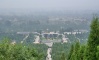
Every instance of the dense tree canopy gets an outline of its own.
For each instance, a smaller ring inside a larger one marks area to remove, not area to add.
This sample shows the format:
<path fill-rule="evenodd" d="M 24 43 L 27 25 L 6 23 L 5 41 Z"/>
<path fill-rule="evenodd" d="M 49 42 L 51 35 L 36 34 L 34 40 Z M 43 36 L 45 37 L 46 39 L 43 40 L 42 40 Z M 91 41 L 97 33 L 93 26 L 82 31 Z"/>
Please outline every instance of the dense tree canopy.
<path fill-rule="evenodd" d="M 97 60 L 96 57 L 97 46 L 99 45 L 99 19 L 98 18 L 94 18 L 91 24 L 91 28 L 90 33 L 88 40 L 88 44 L 87 51 L 88 52 L 87 55 L 88 55 L 86 59 L 89 60 Z"/>
<path fill-rule="evenodd" d="M 31 46 L 31 45 L 17 44 L 12 44 L 10 40 L 11 39 L 6 38 L 2 41 L 4 42 L 0 42 L 0 60 L 45 60 L 45 56 L 47 56 L 43 53 L 45 52 L 46 53 L 45 49 L 46 51 L 47 49 L 47 47 L 43 45 L 45 48 L 44 52 L 42 49 L 44 47 L 41 47 L 42 45 L 38 47 L 36 46 L 38 45 Z M 36 47 L 38 48 L 35 48 Z M 39 50 L 40 50 L 40 51 L 39 52 Z"/>

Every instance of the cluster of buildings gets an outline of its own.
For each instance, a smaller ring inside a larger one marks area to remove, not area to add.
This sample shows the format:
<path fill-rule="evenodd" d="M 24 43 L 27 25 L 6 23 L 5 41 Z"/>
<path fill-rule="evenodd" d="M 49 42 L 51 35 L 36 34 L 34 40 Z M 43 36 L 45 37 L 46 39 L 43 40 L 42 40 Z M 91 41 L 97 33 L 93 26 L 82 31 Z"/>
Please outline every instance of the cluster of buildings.
<path fill-rule="evenodd" d="M 58 32 L 47 32 L 49 31 L 40 33 L 36 32 L 32 32 L 35 36 L 36 34 L 35 41 L 34 43 L 38 43 L 43 42 L 45 43 L 50 42 L 68 42 L 69 39 L 68 39 L 66 35 L 73 34 L 73 35 L 77 34 L 81 34 L 89 32 L 86 30 L 75 30 L 71 32 L 65 32 L 62 34 L 61 34 Z M 30 34 L 30 32 L 17 32 L 17 34 Z"/>
<path fill-rule="evenodd" d="M 59 38 L 57 37 L 61 34 L 53 32 L 48 32 L 50 33 L 43 33 L 42 32 L 41 37 L 46 38 Z"/>
<path fill-rule="evenodd" d="M 48 32 L 50 33 L 42 33 L 41 36 L 42 38 L 46 38 L 47 41 L 48 39 L 52 40 L 52 42 L 63 42 L 68 42 L 68 38 L 64 35 L 56 32 L 57 33 L 53 32 Z M 53 41 L 54 40 L 52 39 L 56 39 L 56 41 L 55 40 Z"/>

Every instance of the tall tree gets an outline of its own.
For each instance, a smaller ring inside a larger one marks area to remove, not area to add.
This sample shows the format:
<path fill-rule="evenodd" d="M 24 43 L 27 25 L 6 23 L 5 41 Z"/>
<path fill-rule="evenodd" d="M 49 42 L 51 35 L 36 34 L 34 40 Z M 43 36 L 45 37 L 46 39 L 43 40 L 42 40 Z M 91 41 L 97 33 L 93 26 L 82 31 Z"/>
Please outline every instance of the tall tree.
<path fill-rule="evenodd" d="M 75 52 L 74 50 L 75 56 L 74 60 L 75 58 L 75 60 L 79 60 L 79 56 L 80 44 L 79 42 L 76 42 L 75 47 Z"/>
<path fill-rule="evenodd" d="M 84 56 L 85 46 L 81 46 L 79 50 L 79 54 L 78 52 L 79 56 L 78 54 L 78 60 L 84 60 Z"/>
<path fill-rule="evenodd" d="M 87 45 L 88 45 L 87 49 L 87 53 L 86 60 L 97 60 L 96 55 L 97 47 L 99 44 L 99 20 L 98 22 L 99 19 L 98 18 L 94 18 L 91 24 L 90 36 L 89 34 L 89 36 Z"/>
<path fill-rule="evenodd" d="M 76 42 L 75 46 L 74 47 L 72 46 L 67 60 L 79 60 L 79 52 L 80 46 L 79 42 Z"/>
<path fill-rule="evenodd" d="M 99 46 L 97 46 L 97 53 L 96 54 L 97 60 L 99 60 Z"/>
<path fill-rule="evenodd" d="M 71 45 L 71 49 L 68 56 L 67 60 L 70 60 L 73 53 L 74 47 L 74 45 Z"/>

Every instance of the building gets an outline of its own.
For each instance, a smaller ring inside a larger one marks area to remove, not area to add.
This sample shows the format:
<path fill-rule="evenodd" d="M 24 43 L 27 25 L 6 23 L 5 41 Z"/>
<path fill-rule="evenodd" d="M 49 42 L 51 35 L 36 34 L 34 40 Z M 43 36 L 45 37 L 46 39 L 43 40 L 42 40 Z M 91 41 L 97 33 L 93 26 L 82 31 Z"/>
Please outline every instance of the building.
<path fill-rule="evenodd" d="M 59 35 L 59 33 L 49 32 L 51 33 L 43 33 L 41 34 L 43 38 L 57 38 Z"/>

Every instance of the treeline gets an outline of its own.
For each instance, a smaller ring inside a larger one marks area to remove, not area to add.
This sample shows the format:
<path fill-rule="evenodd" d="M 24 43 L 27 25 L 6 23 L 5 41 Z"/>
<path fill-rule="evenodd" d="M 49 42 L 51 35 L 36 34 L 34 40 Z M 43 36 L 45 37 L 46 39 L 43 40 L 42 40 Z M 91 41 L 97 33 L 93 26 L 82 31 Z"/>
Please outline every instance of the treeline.
<path fill-rule="evenodd" d="M 86 45 L 82 45 L 78 42 L 75 44 L 71 46 L 71 49 L 68 56 L 67 60 L 99 60 L 99 20 L 96 16 L 94 19 L 93 17 L 93 20 L 90 27 L 91 27 L 90 32 L 87 43 Z"/>
<path fill-rule="evenodd" d="M 48 55 L 46 55 L 48 47 L 46 45 L 42 44 L 33 44 L 29 45 L 18 43 L 17 44 L 11 43 L 10 39 L 6 38 L 1 42 L 0 40 L 0 60 L 46 60 L 46 56 Z"/>

